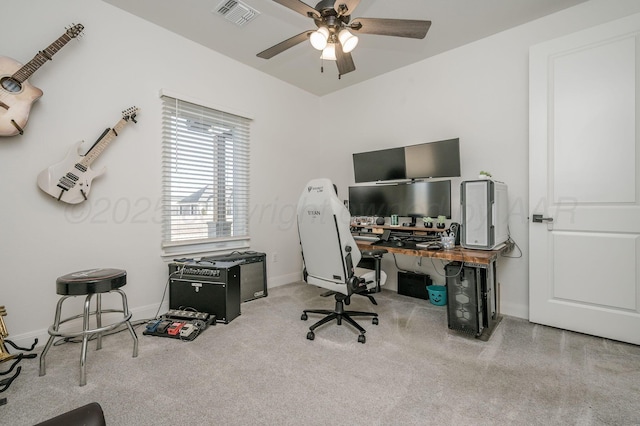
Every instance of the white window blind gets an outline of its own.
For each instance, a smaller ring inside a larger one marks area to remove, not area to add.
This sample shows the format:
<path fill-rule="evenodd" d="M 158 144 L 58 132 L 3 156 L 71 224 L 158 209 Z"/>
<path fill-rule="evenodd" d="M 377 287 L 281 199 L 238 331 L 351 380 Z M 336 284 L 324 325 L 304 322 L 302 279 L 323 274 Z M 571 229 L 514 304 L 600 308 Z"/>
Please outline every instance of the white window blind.
<path fill-rule="evenodd" d="M 167 254 L 188 254 L 249 247 L 248 211 L 249 207 L 249 119 L 171 97 L 163 95 L 162 126 L 163 153 L 162 158 L 162 234 L 163 251 Z"/>

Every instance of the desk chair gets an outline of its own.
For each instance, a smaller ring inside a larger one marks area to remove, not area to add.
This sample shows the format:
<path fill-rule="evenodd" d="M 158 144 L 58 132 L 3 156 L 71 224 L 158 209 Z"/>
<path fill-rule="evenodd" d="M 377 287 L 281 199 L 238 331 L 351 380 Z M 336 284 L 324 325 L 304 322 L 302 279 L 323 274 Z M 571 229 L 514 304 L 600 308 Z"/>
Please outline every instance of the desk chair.
<path fill-rule="evenodd" d="M 365 343 L 365 330 L 351 317 L 362 316 L 372 317 L 372 324 L 378 324 L 378 314 L 373 312 L 345 311 L 344 304 L 349 305 L 351 294 L 365 295 L 376 305 L 375 299 L 370 293 L 377 291 L 387 278 L 380 268 L 381 256 L 388 251 L 384 249 L 365 250 L 361 253 L 350 231 L 350 213 L 337 196 L 330 179 L 312 179 L 306 186 L 298 202 L 297 210 L 298 228 L 304 266 L 304 280 L 309 284 L 327 289 L 335 293 L 335 310 L 314 309 L 304 310 L 301 319 L 306 321 L 310 313 L 326 316 L 311 326 L 306 338 L 312 341 L 315 337 L 314 330 L 324 324 L 336 319 L 338 326 L 345 320 L 359 331 L 358 342 Z M 371 257 L 376 261 L 375 270 L 367 272 L 361 276 L 355 275 L 355 267 L 360 261 L 363 255 Z"/>

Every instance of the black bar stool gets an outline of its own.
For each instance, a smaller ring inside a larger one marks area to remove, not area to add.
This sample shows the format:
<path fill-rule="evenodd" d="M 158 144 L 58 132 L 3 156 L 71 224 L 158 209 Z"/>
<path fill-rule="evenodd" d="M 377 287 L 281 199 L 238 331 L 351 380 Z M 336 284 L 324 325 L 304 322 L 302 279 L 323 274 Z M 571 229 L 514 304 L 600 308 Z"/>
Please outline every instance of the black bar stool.
<path fill-rule="evenodd" d="M 120 269 L 106 268 L 98 268 L 75 272 L 59 277 L 56 281 L 56 294 L 62 295 L 57 304 L 54 323 L 48 330 L 49 338 L 41 355 L 39 375 L 43 377 L 46 373 L 45 357 L 56 337 L 70 338 L 82 336 L 82 344 L 80 366 L 80 386 L 84 386 L 86 382 L 86 358 L 88 341 L 91 335 L 96 334 L 97 338 L 96 351 L 102 348 L 102 334 L 125 324 L 134 340 L 133 357 L 138 357 L 138 338 L 130 322 L 132 314 L 128 310 L 126 295 L 120 288 L 126 285 L 126 271 Z M 65 300 L 71 297 L 86 295 L 82 314 L 61 319 L 62 305 Z M 112 292 L 119 293 L 122 299 L 122 310 L 116 309 L 101 309 L 101 294 Z M 82 331 L 60 331 L 60 324 L 79 318 L 83 319 Z M 122 317 L 118 321 L 102 327 L 102 313 L 122 313 Z M 96 311 L 90 311 L 92 295 L 96 294 Z M 96 328 L 90 328 L 90 319 L 93 314 L 96 320 Z"/>

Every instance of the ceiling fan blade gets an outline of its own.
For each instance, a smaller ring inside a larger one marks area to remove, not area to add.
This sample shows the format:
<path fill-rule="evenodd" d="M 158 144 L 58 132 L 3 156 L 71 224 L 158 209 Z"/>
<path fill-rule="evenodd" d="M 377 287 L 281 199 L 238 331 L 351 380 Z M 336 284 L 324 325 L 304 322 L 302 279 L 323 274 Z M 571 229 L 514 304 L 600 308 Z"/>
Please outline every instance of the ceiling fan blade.
<path fill-rule="evenodd" d="M 305 3 L 299 0 L 273 0 L 277 3 L 305 16 L 306 17 L 310 17 L 320 19 L 320 15 L 317 10 L 311 7 Z"/>
<path fill-rule="evenodd" d="M 354 71 L 356 68 L 354 62 L 352 58 L 351 53 L 347 53 L 343 52 L 342 47 L 340 43 L 336 43 L 335 47 L 336 61 L 339 73 L 339 77 L 350 72 Z"/>
<path fill-rule="evenodd" d="M 360 0 L 336 0 L 335 5 L 334 3 L 334 8 L 338 14 L 338 16 L 343 16 L 343 15 L 347 16 L 351 15 L 360 2 Z"/>
<path fill-rule="evenodd" d="M 362 34 L 370 34 L 401 37 L 423 39 L 426 35 L 431 25 L 431 21 L 417 20 L 394 19 L 380 18 L 356 18 L 349 26 L 352 30 Z"/>
<path fill-rule="evenodd" d="M 277 44 L 257 54 L 258 57 L 265 59 L 269 59 L 286 50 L 308 39 L 309 35 L 314 31 L 312 30 L 308 30 L 304 32 L 292 37 Z"/>

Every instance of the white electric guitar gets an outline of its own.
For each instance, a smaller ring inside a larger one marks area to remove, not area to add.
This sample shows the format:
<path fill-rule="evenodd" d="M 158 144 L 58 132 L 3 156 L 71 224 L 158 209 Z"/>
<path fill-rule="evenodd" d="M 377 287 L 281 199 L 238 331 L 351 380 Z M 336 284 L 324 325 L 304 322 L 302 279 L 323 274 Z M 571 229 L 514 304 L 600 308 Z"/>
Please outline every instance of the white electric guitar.
<path fill-rule="evenodd" d="M 44 170 L 38 175 L 37 182 L 40 189 L 58 200 L 71 204 L 78 204 L 88 199 L 91 183 L 94 178 L 103 174 L 106 170 L 106 167 L 98 171 L 93 171 L 90 166 L 106 148 L 115 137 L 119 135 L 124 126 L 130 121 L 136 123 L 137 107 L 131 107 L 122 112 L 123 118 L 112 128 L 106 129 L 100 137 L 84 155 L 80 154 L 80 148 L 84 141 L 77 142 L 68 152 L 64 160 Z"/>

